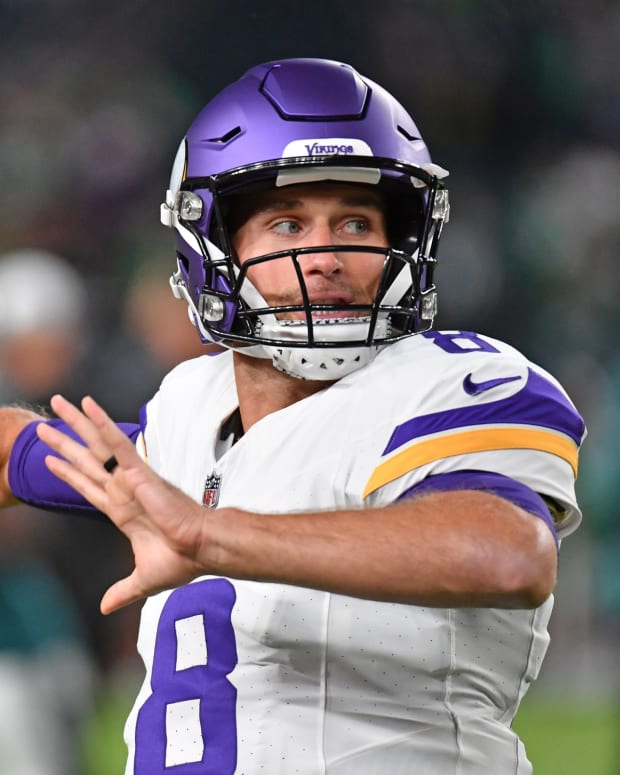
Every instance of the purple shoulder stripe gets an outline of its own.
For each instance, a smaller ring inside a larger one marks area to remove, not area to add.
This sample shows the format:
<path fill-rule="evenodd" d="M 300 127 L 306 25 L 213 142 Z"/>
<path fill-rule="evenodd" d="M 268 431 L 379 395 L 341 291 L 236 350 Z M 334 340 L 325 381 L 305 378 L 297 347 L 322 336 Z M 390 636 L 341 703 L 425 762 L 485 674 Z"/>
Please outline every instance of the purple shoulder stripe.
<path fill-rule="evenodd" d="M 37 420 L 26 426 L 18 436 L 13 447 L 9 461 L 8 474 L 9 485 L 13 494 L 23 502 L 42 509 L 107 518 L 99 512 L 71 487 L 57 478 L 50 472 L 45 464 L 46 455 L 55 453 L 39 439 L 36 433 Z M 139 425 L 127 423 L 119 423 L 119 427 L 134 442 L 141 429 Z M 81 443 L 81 439 L 62 421 L 54 419 L 47 422 Z"/>
<path fill-rule="evenodd" d="M 147 404 L 145 404 L 140 408 L 139 414 L 139 418 L 140 432 L 144 433 L 147 423 Z"/>
<path fill-rule="evenodd" d="M 396 427 L 383 453 L 385 455 L 416 439 L 433 433 L 479 425 L 502 425 L 506 424 L 535 426 L 561 432 L 570 438 L 579 446 L 582 440 L 585 429 L 584 421 L 566 397 L 554 384 L 530 369 L 527 382 L 521 390 L 508 398 L 415 417 Z"/>
<path fill-rule="evenodd" d="M 398 499 L 400 501 L 418 495 L 434 492 L 442 492 L 458 490 L 479 490 L 489 492 L 505 499 L 534 515 L 542 519 L 552 532 L 557 546 L 558 540 L 555 525 L 549 509 L 540 495 L 529 487 L 507 476 L 493 472 L 473 470 L 464 470 L 430 476 L 405 491 Z"/>

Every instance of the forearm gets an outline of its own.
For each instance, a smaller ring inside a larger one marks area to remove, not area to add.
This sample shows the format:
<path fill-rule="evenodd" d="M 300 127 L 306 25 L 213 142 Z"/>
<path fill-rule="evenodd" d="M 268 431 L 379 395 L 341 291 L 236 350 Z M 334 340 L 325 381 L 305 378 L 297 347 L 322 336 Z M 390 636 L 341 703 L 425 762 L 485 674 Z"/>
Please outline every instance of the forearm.
<path fill-rule="evenodd" d="M 0 412 L 0 508 L 12 505 L 18 502 L 11 490 L 8 479 L 9 458 L 14 444 L 17 437 L 24 428 L 33 421 L 44 419 L 41 414 L 29 409 L 20 407 L 1 407 Z"/>
<path fill-rule="evenodd" d="M 316 514 L 258 515 L 226 510 L 212 512 L 205 523 L 201 564 L 211 573 L 324 589 L 352 596 L 430 606 L 481 606 L 530 608 L 539 605 L 549 596 L 555 583 L 557 555 L 554 539 L 544 522 L 497 497 L 483 492 L 464 491 L 428 495 L 383 509 L 347 511 Z"/>
<path fill-rule="evenodd" d="M 545 521 L 504 498 L 481 490 L 467 489 L 431 492 L 382 508 L 287 514 L 256 514 L 232 508 L 206 509 L 150 469 L 139 456 L 134 446 L 91 397 L 83 399 L 83 413 L 58 395 L 51 401 L 55 411 L 87 444 L 86 448 L 48 424 L 39 425 L 39 437 L 63 458 L 48 456 L 46 463 L 54 474 L 78 491 L 115 523 L 131 541 L 135 562 L 134 572 L 108 589 L 100 606 L 105 614 L 159 591 L 179 586 L 205 574 L 315 588 L 356 597 L 425 606 L 531 608 L 541 605 L 554 588 L 557 566 L 555 535 Z M 113 454 L 118 464 L 111 472 L 102 465 Z"/>

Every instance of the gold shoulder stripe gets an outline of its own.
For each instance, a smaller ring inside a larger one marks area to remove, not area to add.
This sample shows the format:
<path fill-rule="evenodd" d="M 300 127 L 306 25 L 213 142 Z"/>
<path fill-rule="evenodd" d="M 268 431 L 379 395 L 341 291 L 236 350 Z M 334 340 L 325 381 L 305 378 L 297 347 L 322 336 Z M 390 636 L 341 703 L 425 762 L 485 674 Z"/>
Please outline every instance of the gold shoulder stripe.
<path fill-rule="evenodd" d="M 139 455 L 147 464 L 149 463 L 145 440 L 143 432 L 140 432 L 136 440 L 135 446 Z"/>
<path fill-rule="evenodd" d="M 416 468 L 443 458 L 463 454 L 497 450 L 529 449 L 547 452 L 558 456 L 570 464 L 576 478 L 578 467 L 578 449 L 575 443 L 569 438 L 547 431 L 523 428 L 506 427 L 471 430 L 424 440 L 405 449 L 391 457 L 376 467 L 369 479 L 363 493 L 364 498 L 379 488 Z"/>

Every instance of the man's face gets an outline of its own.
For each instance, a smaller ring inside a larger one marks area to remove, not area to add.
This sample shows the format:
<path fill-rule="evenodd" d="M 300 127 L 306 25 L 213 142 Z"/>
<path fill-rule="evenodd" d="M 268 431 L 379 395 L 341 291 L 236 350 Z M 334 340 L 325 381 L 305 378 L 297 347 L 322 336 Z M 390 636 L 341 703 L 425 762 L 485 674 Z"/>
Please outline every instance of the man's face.
<path fill-rule="evenodd" d="M 380 196 L 368 186 L 330 183 L 310 183 L 279 188 L 251 196 L 246 205 L 248 214 L 234 234 L 233 243 L 240 265 L 253 258 L 269 253 L 307 247 L 333 245 L 388 248 L 384 213 Z M 311 304 L 372 304 L 385 258 L 384 253 L 334 251 L 309 253 L 298 258 Z M 302 304 L 303 297 L 291 257 L 267 261 L 249 268 L 248 277 L 271 306 Z M 291 312 L 286 317 L 303 318 L 303 312 Z M 331 317 L 347 315 L 347 311 L 326 313 Z"/>

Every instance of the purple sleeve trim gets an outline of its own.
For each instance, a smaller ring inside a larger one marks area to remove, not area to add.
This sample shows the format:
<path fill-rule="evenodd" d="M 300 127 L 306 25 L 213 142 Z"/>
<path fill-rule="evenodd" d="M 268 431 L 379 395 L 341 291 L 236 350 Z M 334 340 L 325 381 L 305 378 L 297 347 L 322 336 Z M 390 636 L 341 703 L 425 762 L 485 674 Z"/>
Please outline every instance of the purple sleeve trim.
<path fill-rule="evenodd" d="M 19 434 L 12 449 L 9 461 L 8 474 L 9 485 L 14 496 L 25 503 L 42 509 L 66 512 L 91 516 L 104 517 L 75 490 L 52 474 L 45 464 L 45 457 L 49 454 L 59 456 L 38 438 L 36 431 L 38 420 L 27 425 Z M 119 423 L 119 427 L 134 442 L 141 429 L 139 425 L 127 423 Z M 62 421 L 54 419 L 47 422 L 81 443 L 81 439 Z"/>
<path fill-rule="evenodd" d="M 147 423 L 147 404 L 145 404 L 140 408 L 139 415 L 139 420 L 140 430 L 144 433 Z"/>
<path fill-rule="evenodd" d="M 543 520 L 552 532 L 557 546 L 558 540 L 555 525 L 551 514 L 542 497 L 529 487 L 509 477 L 497 473 L 473 470 L 464 470 L 430 476 L 405 491 L 397 500 L 402 500 L 417 495 L 433 492 L 460 490 L 480 490 L 492 493 L 507 500 Z"/>

